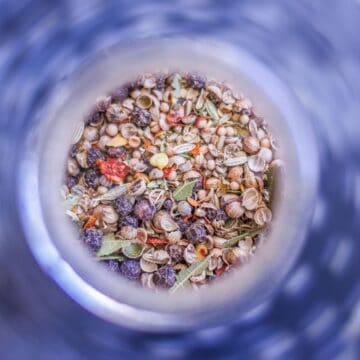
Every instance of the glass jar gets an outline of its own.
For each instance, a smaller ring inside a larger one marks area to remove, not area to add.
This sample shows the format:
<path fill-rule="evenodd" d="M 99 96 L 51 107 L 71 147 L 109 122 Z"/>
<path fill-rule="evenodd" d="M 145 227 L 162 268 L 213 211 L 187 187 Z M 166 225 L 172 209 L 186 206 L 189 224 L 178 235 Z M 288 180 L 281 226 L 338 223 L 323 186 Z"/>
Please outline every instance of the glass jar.
<path fill-rule="evenodd" d="M 30 248 L 41 267 L 76 301 L 90 311 L 107 320 L 131 328 L 152 331 L 177 331 L 216 325 L 245 318 L 254 310 L 263 304 L 278 287 L 292 266 L 302 247 L 306 230 L 313 212 L 318 173 L 318 155 L 312 129 L 291 91 L 255 59 L 245 52 L 223 43 L 184 38 L 139 41 L 130 45 L 118 44 L 101 53 L 91 61 L 85 64 L 57 88 L 41 116 L 41 120 L 28 136 L 19 174 L 19 200 L 22 222 Z M 258 112 L 263 115 L 278 141 L 280 158 L 284 160 L 284 167 L 276 200 L 273 224 L 266 241 L 262 243 L 252 261 L 205 289 L 183 293 L 173 296 L 137 287 L 107 271 L 93 260 L 77 239 L 76 231 L 65 215 L 59 193 L 67 151 L 77 127 L 97 97 L 122 84 L 132 80 L 139 74 L 161 70 L 199 72 L 230 84 L 235 91 L 241 91 L 252 100 Z"/>

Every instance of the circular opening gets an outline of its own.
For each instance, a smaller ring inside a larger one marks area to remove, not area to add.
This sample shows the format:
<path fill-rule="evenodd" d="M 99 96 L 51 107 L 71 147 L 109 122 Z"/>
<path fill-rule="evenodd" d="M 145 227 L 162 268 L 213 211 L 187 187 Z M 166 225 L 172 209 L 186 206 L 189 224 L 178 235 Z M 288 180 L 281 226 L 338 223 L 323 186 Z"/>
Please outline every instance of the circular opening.
<path fill-rule="evenodd" d="M 310 216 L 317 178 L 317 159 L 311 129 L 288 90 L 270 73 L 247 54 L 223 44 L 184 39 L 170 39 L 139 42 L 131 46 L 118 45 L 101 54 L 91 63 L 85 65 L 58 88 L 42 116 L 41 121 L 29 136 L 19 178 L 19 204 L 30 247 L 41 265 L 72 297 L 86 308 L 102 317 L 125 326 L 150 330 L 167 329 L 175 330 L 220 323 L 230 319 L 237 319 L 262 302 L 271 291 L 275 289 L 290 268 L 299 252 L 308 220 Z M 256 109 L 264 118 L 280 144 L 279 156 L 284 162 L 284 173 L 270 233 L 251 261 L 212 285 L 199 291 L 184 292 L 176 296 L 137 287 L 109 272 L 93 260 L 78 240 L 76 231 L 64 214 L 64 209 L 59 195 L 67 153 L 74 131 L 98 96 L 106 93 L 120 84 L 133 80 L 139 74 L 157 71 L 184 71 L 204 74 L 229 84 L 235 90 L 243 92 L 252 100 Z M 21 189 L 32 189 L 31 193 Z"/>

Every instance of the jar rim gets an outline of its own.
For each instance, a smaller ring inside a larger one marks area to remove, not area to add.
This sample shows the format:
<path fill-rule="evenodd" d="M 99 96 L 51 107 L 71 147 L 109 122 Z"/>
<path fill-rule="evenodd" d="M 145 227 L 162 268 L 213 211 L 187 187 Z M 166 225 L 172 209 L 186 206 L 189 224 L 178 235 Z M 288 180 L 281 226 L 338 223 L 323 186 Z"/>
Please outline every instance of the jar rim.
<path fill-rule="evenodd" d="M 21 162 L 18 183 L 18 204 L 27 240 L 38 263 L 72 298 L 87 309 L 103 318 L 127 327 L 150 330 L 179 330 L 218 324 L 234 317 L 234 310 L 239 318 L 256 306 L 260 305 L 279 284 L 294 263 L 302 247 L 306 227 L 311 218 L 318 178 L 318 155 L 311 126 L 290 90 L 274 75 L 254 57 L 244 51 L 214 40 L 204 39 L 171 38 L 167 39 L 148 39 L 125 45 L 120 43 L 95 56 L 93 60 L 84 65 L 57 88 L 43 112 L 38 126 L 30 132 L 25 145 L 24 157 Z M 205 289 L 181 295 L 176 299 L 168 295 L 133 286 L 96 265 L 76 239 L 75 231 L 63 215 L 56 189 L 60 189 L 63 167 L 57 165 L 65 162 L 66 153 L 61 154 L 61 149 L 67 149 L 76 124 L 70 121 L 75 118 L 81 119 L 86 111 L 99 95 L 120 84 L 132 80 L 135 75 L 165 68 L 172 71 L 181 70 L 200 72 L 214 76 L 217 80 L 229 82 L 235 90 L 239 84 L 265 115 L 268 125 L 273 128 L 281 146 L 285 162 L 284 199 L 279 202 L 277 213 L 269 238 L 258 250 L 252 261 L 232 275 Z M 89 87 L 88 84 L 96 84 L 96 88 Z M 120 284 L 114 288 L 114 281 Z"/>

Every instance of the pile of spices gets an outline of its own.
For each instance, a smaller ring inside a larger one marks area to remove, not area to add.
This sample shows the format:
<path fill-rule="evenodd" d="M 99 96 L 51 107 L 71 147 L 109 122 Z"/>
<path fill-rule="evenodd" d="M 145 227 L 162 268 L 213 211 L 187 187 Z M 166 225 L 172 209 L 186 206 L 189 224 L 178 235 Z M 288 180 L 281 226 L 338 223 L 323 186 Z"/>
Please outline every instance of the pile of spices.
<path fill-rule="evenodd" d="M 229 87 L 199 75 L 171 73 L 144 74 L 135 82 L 118 88 L 114 92 L 98 101 L 95 108 L 78 129 L 69 153 L 64 189 L 66 212 L 79 226 L 81 240 L 110 270 L 150 288 L 166 288 L 173 292 L 185 286 L 191 286 L 196 289 L 211 282 L 237 264 L 243 264 L 253 255 L 261 236 L 272 219 L 271 200 L 274 169 L 280 161 L 275 159 L 275 145 L 263 119 L 255 114 L 250 100 L 242 96 L 236 96 Z"/>

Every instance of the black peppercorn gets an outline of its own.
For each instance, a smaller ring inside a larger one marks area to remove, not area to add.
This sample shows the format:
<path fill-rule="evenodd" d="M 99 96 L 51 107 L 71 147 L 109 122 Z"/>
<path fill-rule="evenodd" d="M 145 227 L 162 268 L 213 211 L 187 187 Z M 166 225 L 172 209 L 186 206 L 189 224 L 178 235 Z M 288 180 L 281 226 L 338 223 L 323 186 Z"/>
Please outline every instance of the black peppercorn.
<path fill-rule="evenodd" d="M 182 261 L 183 257 L 184 247 L 176 244 L 172 244 L 168 246 L 167 250 L 169 255 L 175 262 L 179 262 Z"/>
<path fill-rule="evenodd" d="M 84 176 L 84 180 L 87 186 L 91 188 L 96 189 L 97 188 L 99 184 L 99 180 L 98 173 L 93 169 L 89 169 L 85 171 Z"/>
<path fill-rule="evenodd" d="M 120 267 L 120 271 L 123 276 L 130 280 L 135 280 L 139 279 L 141 274 L 141 270 L 139 262 L 135 260 L 125 260 L 121 263 Z"/>
<path fill-rule="evenodd" d="M 139 224 L 139 222 L 137 218 L 136 217 L 129 215 L 125 215 L 127 216 L 122 217 L 120 221 L 120 225 L 123 226 L 133 226 L 131 227 L 137 228 Z"/>
<path fill-rule="evenodd" d="M 133 203 L 129 200 L 123 197 L 121 197 L 115 200 L 115 208 L 118 213 L 122 216 L 126 216 L 126 215 L 130 214 L 133 209 Z"/>
<path fill-rule="evenodd" d="M 130 119 L 131 117 L 131 120 L 136 126 L 141 127 L 145 127 L 149 125 L 151 121 L 151 115 L 149 111 L 136 107 L 131 114 Z"/>
<path fill-rule="evenodd" d="M 122 157 L 125 153 L 126 151 L 124 147 L 122 146 L 114 147 L 106 146 L 105 149 L 106 153 L 111 157 L 116 158 Z"/>
<path fill-rule="evenodd" d="M 187 84 L 188 86 L 198 90 L 200 90 L 205 87 L 206 81 L 205 77 L 195 74 L 189 74 L 187 77 Z"/>
<path fill-rule="evenodd" d="M 94 228 L 90 228 L 83 231 L 80 238 L 93 252 L 97 252 L 100 248 L 102 244 L 103 233 L 99 230 Z"/>
<path fill-rule="evenodd" d="M 87 164 L 91 167 L 95 166 L 96 164 L 96 160 L 101 159 L 105 159 L 105 158 L 102 152 L 97 148 L 92 147 L 88 152 L 87 159 Z"/>
<path fill-rule="evenodd" d="M 143 221 L 151 220 L 155 214 L 156 210 L 155 206 L 152 204 L 146 199 L 141 199 L 136 202 L 134 209 L 134 215 L 140 220 L 145 220 Z"/>
<path fill-rule="evenodd" d="M 198 222 L 193 223 L 185 232 L 185 235 L 187 239 L 191 242 L 195 244 L 200 243 L 204 241 L 207 234 L 204 225 L 200 222 L 196 221 Z"/>
<path fill-rule="evenodd" d="M 165 265 L 161 267 L 160 267 L 157 272 L 154 273 L 154 277 L 153 278 L 154 284 L 158 286 L 158 287 L 169 288 L 175 284 L 176 280 L 176 273 L 174 269 L 171 265 Z"/>

